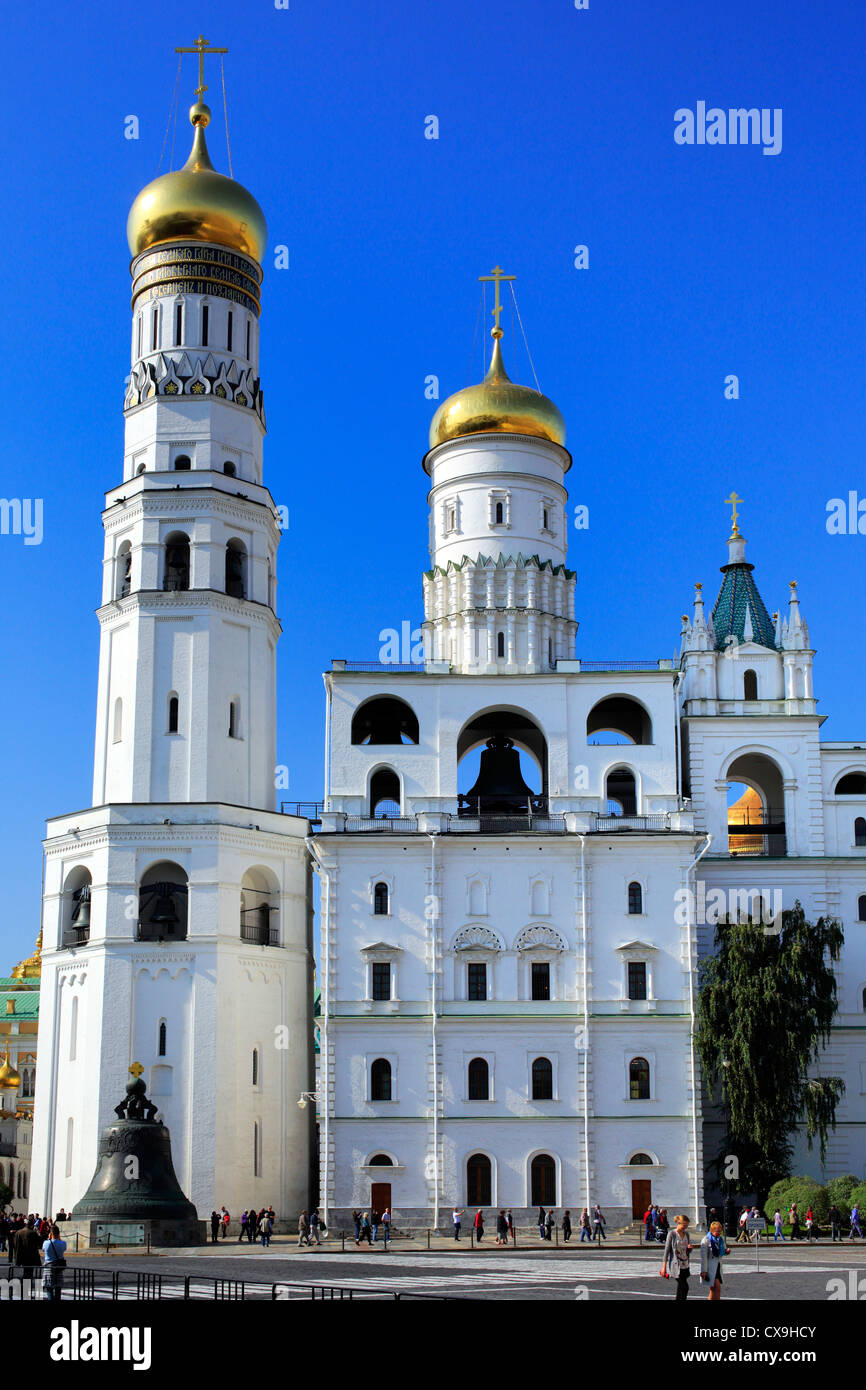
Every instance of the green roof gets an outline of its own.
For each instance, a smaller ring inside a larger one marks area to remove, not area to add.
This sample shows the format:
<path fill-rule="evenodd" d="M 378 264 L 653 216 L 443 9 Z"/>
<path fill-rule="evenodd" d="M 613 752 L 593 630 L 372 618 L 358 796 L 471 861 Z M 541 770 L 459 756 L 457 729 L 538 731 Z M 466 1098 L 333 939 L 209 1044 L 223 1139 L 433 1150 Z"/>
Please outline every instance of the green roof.
<path fill-rule="evenodd" d="M 723 581 L 711 617 L 717 649 L 724 650 L 730 645 L 732 636 L 739 643 L 751 641 L 770 649 L 776 649 L 774 626 L 752 576 L 753 566 L 742 560 L 722 567 Z M 747 614 L 750 621 L 750 635 L 746 635 Z"/>
<path fill-rule="evenodd" d="M 0 987 L 0 1022 L 9 1021 L 16 1018 L 37 1019 L 39 1012 L 39 992 L 31 990 L 12 990 Z M 7 1013 L 6 1000 L 14 1000 L 14 1013 Z M 0 985 L 6 982 L 0 981 Z"/>

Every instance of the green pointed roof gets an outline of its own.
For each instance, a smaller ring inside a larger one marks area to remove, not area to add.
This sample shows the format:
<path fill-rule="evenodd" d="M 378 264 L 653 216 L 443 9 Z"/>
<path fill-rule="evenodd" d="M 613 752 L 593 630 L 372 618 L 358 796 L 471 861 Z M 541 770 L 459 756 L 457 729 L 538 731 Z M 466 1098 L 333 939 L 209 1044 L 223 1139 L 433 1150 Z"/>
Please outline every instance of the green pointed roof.
<path fill-rule="evenodd" d="M 721 570 L 723 581 L 711 615 L 717 649 L 723 650 L 729 647 L 731 636 L 739 643 L 750 641 L 774 650 L 776 646 L 774 625 L 753 578 L 753 565 L 744 561 L 745 539 L 736 531 L 728 540 L 730 560 Z"/>

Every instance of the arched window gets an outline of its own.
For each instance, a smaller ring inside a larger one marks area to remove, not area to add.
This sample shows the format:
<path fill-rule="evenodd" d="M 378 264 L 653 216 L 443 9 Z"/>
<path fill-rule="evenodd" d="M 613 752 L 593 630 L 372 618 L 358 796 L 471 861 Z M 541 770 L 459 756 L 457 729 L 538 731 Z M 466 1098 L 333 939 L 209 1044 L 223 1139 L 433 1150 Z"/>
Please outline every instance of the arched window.
<path fill-rule="evenodd" d="M 866 988 L 864 988 L 862 992 L 861 1001 L 862 1007 L 864 1012 L 866 1012 Z"/>
<path fill-rule="evenodd" d="M 227 325 L 227 350 L 231 353 L 233 344 L 233 312 L 230 308 L 228 312 Z"/>
<path fill-rule="evenodd" d="M 202 325 L 201 342 L 202 346 L 208 346 L 209 318 L 209 306 L 206 304 L 202 306 Z"/>
<path fill-rule="evenodd" d="M 118 743 L 122 741 L 122 723 L 123 715 L 121 698 L 116 698 L 114 705 L 113 732 L 113 742 Z"/>
<path fill-rule="evenodd" d="M 370 1082 L 370 1101 L 390 1101 L 392 1097 L 392 1071 L 390 1062 L 386 1059 L 380 1058 L 372 1062 Z"/>
<path fill-rule="evenodd" d="M 167 1026 L 165 1020 L 161 1020 L 159 1024 L 158 1033 L 158 1056 L 163 1057 L 167 1056 Z"/>
<path fill-rule="evenodd" d="M 644 1152 L 637 1152 L 630 1157 L 629 1161 L 629 1165 L 634 1166 L 653 1166 L 653 1160 L 651 1156 Z"/>
<path fill-rule="evenodd" d="M 395 697 L 383 696 L 369 699 L 356 711 L 352 721 L 351 741 L 353 745 L 386 745 L 419 744 L 419 730 L 418 719 L 410 707 L 402 700 Z"/>
<path fill-rule="evenodd" d="M 630 1100 L 650 1099 L 650 1071 L 649 1064 L 642 1056 L 631 1060 L 629 1067 Z"/>
<path fill-rule="evenodd" d="M 174 734 L 178 732 L 179 720 L 179 700 L 177 694 L 171 693 L 168 699 L 167 733 Z"/>
<path fill-rule="evenodd" d="M 470 1061 L 468 1068 L 468 1099 L 473 1100 L 489 1100 L 489 1067 L 487 1061 L 482 1058 L 475 1058 Z"/>
<path fill-rule="evenodd" d="M 63 896 L 63 947 L 72 947 L 84 944 L 89 940 L 90 930 L 91 895 L 92 882 L 89 870 L 79 867 L 70 872 L 65 882 Z"/>
<path fill-rule="evenodd" d="M 74 1119 L 70 1116 L 67 1121 L 65 1171 L 66 1177 L 70 1177 L 72 1173 L 74 1142 Z"/>
<path fill-rule="evenodd" d="M 634 881 L 629 883 L 628 888 L 628 913 L 631 915 L 639 915 L 643 913 L 642 890 L 640 883 Z"/>
<path fill-rule="evenodd" d="M 606 815 L 611 816 L 633 816 L 637 814 L 636 784 L 634 775 L 629 769 L 620 767 L 611 770 L 606 777 Z"/>
<path fill-rule="evenodd" d="M 505 633 L 501 631 L 497 633 L 497 658 L 505 658 Z"/>
<path fill-rule="evenodd" d="M 747 669 L 744 673 L 743 679 L 744 699 L 748 701 L 758 700 L 758 688 L 757 675 L 755 671 L 751 669 Z"/>
<path fill-rule="evenodd" d="M 73 995 L 70 1013 L 69 1058 L 70 1062 L 76 1060 L 77 1052 L 77 1041 L 79 1006 L 79 1001 L 77 995 Z"/>
<path fill-rule="evenodd" d="M 225 590 L 228 595 L 241 599 L 246 598 L 246 549 L 241 541 L 234 539 L 229 541 L 226 548 L 225 565 Z"/>
<path fill-rule="evenodd" d="M 393 1166 L 393 1161 L 387 1154 L 379 1153 L 369 1159 L 369 1166 Z"/>
<path fill-rule="evenodd" d="M 175 471 L 191 471 L 191 460 L 189 456 L 181 455 L 175 458 L 173 466 Z"/>
<path fill-rule="evenodd" d="M 531 1166 L 531 1194 L 530 1199 L 533 1206 L 537 1205 L 552 1206 L 556 1204 L 556 1165 L 554 1160 L 550 1155 L 540 1154 L 533 1158 Z"/>
<path fill-rule="evenodd" d="M 182 344 L 183 322 L 183 304 L 177 303 L 175 307 L 175 346 L 179 346 Z"/>
<path fill-rule="evenodd" d="M 844 775 L 837 784 L 835 790 L 835 795 L 849 795 L 866 796 L 866 773 L 860 772 L 855 772 Z"/>
<path fill-rule="evenodd" d="M 504 518 L 504 511 L 503 504 L 500 500 L 495 503 L 495 524 L 503 524 Z"/>
<path fill-rule="evenodd" d="M 139 906 L 138 939 L 142 941 L 174 941 L 186 939 L 188 928 L 188 890 L 187 877 L 180 865 L 169 861 L 161 861 L 151 866 L 142 877 L 139 889 Z"/>
<path fill-rule="evenodd" d="M 626 696 L 610 696 L 603 699 L 593 707 L 587 719 L 587 740 L 595 744 L 633 744 L 648 745 L 652 743 L 652 727 L 649 714 L 636 700 Z"/>
<path fill-rule="evenodd" d="M 228 736 L 231 738 L 239 738 L 239 699 L 233 699 L 230 703 Z"/>
<path fill-rule="evenodd" d="M 187 534 L 177 532 L 167 536 L 165 543 L 165 564 L 163 584 L 163 591 L 187 591 L 190 586 L 190 543 Z"/>
<path fill-rule="evenodd" d="M 226 476 L 235 477 L 236 475 L 236 464 L 232 461 L 228 460 L 223 463 L 223 471 Z"/>
<path fill-rule="evenodd" d="M 531 1074 L 532 1084 L 532 1100 L 553 1100 L 553 1070 L 551 1061 L 545 1057 L 538 1057 L 533 1061 Z"/>
<path fill-rule="evenodd" d="M 866 818 L 861 817 L 857 817 L 854 824 L 855 846 L 862 846 L 866 845 Z"/>
<path fill-rule="evenodd" d="M 387 883 L 383 882 L 376 882 L 374 889 L 374 915 L 389 915 L 389 891 Z"/>
<path fill-rule="evenodd" d="M 115 575 L 115 597 L 119 599 L 128 596 L 131 590 L 131 576 L 132 560 L 131 543 L 127 540 L 122 543 L 117 552 Z"/>
<path fill-rule="evenodd" d="M 858 896 L 858 921 L 866 921 L 866 894 Z"/>
<path fill-rule="evenodd" d="M 371 777 L 370 790 L 370 816 L 392 817 L 400 815 L 401 792 L 399 779 L 396 773 L 389 769 L 380 769 Z"/>
<path fill-rule="evenodd" d="M 253 1175 L 257 1177 L 261 1175 L 261 1137 L 259 1124 L 256 1120 L 253 1127 Z"/>
<path fill-rule="evenodd" d="M 152 314 L 151 331 L 151 339 L 152 345 L 151 350 L 155 352 L 158 346 L 159 336 L 158 330 L 159 326 L 159 312 L 158 307 L 154 307 Z"/>
<path fill-rule="evenodd" d="M 490 1206 L 492 1200 L 492 1173 L 490 1160 L 485 1154 L 474 1154 L 467 1161 L 467 1204 L 474 1207 Z"/>
<path fill-rule="evenodd" d="M 142 475 L 146 470 L 146 463 L 142 463 L 138 465 L 136 471 L 137 475 Z"/>
<path fill-rule="evenodd" d="M 253 1087 L 258 1087 L 259 1083 L 259 1053 L 257 1048 L 254 1048 L 252 1054 L 252 1083 Z"/>

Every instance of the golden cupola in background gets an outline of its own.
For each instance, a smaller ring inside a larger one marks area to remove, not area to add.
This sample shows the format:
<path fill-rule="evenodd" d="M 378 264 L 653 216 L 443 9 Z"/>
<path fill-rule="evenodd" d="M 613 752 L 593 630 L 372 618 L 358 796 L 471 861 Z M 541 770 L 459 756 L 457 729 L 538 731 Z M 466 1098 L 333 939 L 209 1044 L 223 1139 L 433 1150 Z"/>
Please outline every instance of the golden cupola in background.
<path fill-rule="evenodd" d="M 17 1090 L 21 1081 L 20 1073 L 10 1064 L 7 1051 L 3 1062 L 0 1066 L 0 1090 L 11 1091 Z"/>
<path fill-rule="evenodd" d="M 240 183 L 215 171 L 209 156 L 205 139 L 205 130 L 211 118 L 211 110 L 199 99 L 190 109 L 189 117 L 194 129 L 193 145 L 188 159 L 182 168 L 158 177 L 144 187 L 135 198 L 128 216 L 127 235 L 132 257 L 164 243 L 179 241 L 205 242 L 227 247 L 251 257 L 260 265 L 266 248 L 267 229 L 264 215 L 256 199 Z"/>
<path fill-rule="evenodd" d="M 429 440 L 431 449 L 442 443 L 472 434 L 495 432 L 529 436 L 550 440 L 564 446 L 566 434 L 565 422 L 557 406 L 540 391 L 512 382 L 505 369 L 501 349 L 502 330 L 498 326 L 490 331 L 494 341 L 489 369 L 482 382 L 466 387 L 447 398 L 437 410 L 431 423 Z"/>

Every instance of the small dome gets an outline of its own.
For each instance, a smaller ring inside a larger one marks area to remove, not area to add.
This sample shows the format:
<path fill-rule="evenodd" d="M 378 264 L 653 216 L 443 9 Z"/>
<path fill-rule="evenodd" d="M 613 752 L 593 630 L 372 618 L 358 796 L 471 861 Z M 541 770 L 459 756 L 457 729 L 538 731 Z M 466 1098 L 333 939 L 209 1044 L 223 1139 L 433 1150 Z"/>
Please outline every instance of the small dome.
<path fill-rule="evenodd" d="M 4 1090 L 13 1091 L 18 1089 L 21 1079 L 19 1072 L 8 1062 L 8 1052 L 4 1061 L 0 1068 L 0 1090 Z"/>
<path fill-rule="evenodd" d="M 546 439 L 564 446 L 566 434 L 565 423 L 556 405 L 539 391 L 511 382 L 503 365 L 500 344 L 501 332 L 493 329 L 494 346 L 489 369 L 482 383 L 466 387 L 446 399 L 437 410 L 430 425 L 430 448 L 451 440 L 476 433 L 497 432 L 526 435 Z"/>
<path fill-rule="evenodd" d="M 210 119 L 210 109 L 200 101 L 190 109 L 190 119 L 195 131 L 191 154 L 182 169 L 160 176 L 142 189 L 134 201 L 128 217 L 127 234 L 132 257 L 165 242 L 189 240 L 215 243 L 238 251 L 261 263 L 266 246 L 267 226 L 259 203 L 242 185 L 214 170 L 206 146 L 204 131 Z"/>

